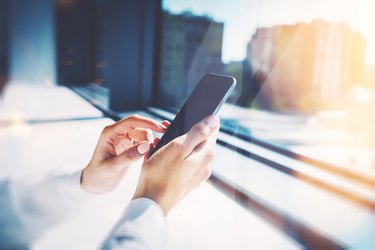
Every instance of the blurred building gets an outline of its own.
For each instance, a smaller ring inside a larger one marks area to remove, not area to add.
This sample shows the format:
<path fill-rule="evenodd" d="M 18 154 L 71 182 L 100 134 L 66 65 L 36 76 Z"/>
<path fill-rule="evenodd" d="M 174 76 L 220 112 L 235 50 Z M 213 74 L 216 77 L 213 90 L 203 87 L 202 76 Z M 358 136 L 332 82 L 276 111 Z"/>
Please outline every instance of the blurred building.
<path fill-rule="evenodd" d="M 329 23 L 317 20 L 310 23 L 300 23 L 293 25 L 280 25 L 267 28 L 258 28 L 249 44 L 247 57 L 252 66 L 252 72 L 261 74 L 265 76 L 262 91 L 265 91 L 274 109 L 284 111 L 313 111 L 324 105 L 329 105 L 339 102 L 340 98 L 344 96 L 353 84 L 363 82 L 365 69 L 365 53 L 366 41 L 360 34 L 352 31 L 346 24 L 338 23 Z"/>
<path fill-rule="evenodd" d="M 223 69 L 223 65 L 221 60 L 222 54 L 223 28 L 223 23 L 217 22 L 206 16 L 196 16 L 188 12 L 181 14 L 172 14 L 164 11 L 163 16 L 162 44 L 161 49 L 161 67 L 160 74 L 161 88 L 160 92 L 164 94 L 164 99 L 160 101 L 166 105 L 175 107 L 180 106 L 199 80 L 205 73 L 210 72 L 222 73 Z"/>
<path fill-rule="evenodd" d="M 365 82 L 367 86 L 371 88 L 375 88 L 375 64 L 373 65 L 372 65 L 366 68 L 365 73 Z"/>

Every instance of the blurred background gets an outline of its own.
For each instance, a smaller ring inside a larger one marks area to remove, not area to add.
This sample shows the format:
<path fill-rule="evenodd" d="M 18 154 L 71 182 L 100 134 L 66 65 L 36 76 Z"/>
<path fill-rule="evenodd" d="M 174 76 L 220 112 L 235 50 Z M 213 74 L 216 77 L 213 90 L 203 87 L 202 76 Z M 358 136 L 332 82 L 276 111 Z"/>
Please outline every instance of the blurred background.
<path fill-rule="evenodd" d="M 222 128 L 219 144 L 222 154 L 217 159 L 211 184 L 227 195 L 225 202 L 244 208 L 278 230 L 275 235 L 287 238 L 285 248 L 318 248 L 311 242 L 317 242 L 327 249 L 375 249 L 375 242 L 370 236 L 375 233 L 374 209 L 375 205 L 375 32 L 373 28 L 375 3 L 370 0 L 145 0 L 138 1 L 103 0 L 0 0 L 0 90 L 0 128 L 3 138 L 2 149 L 5 160 L 2 177 L 24 172 L 21 167 L 17 171 L 13 169 L 15 150 L 6 148 L 5 140 L 14 144 L 14 139 L 26 130 L 32 136 L 32 124 L 72 120 L 120 119 L 127 114 L 137 112 L 160 119 L 172 119 L 203 75 L 209 72 L 234 76 L 237 80 L 237 86 L 233 94 L 221 110 Z M 231 242 L 220 246 L 236 249 L 246 249 L 250 246 L 273 249 L 285 249 L 273 245 L 251 244 L 245 240 L 247 234 L 239 229 Z M 190 245 L 190 250 L 213 246 L 179 228 L 182 235 L 189 235 L 199 243 Z"/>

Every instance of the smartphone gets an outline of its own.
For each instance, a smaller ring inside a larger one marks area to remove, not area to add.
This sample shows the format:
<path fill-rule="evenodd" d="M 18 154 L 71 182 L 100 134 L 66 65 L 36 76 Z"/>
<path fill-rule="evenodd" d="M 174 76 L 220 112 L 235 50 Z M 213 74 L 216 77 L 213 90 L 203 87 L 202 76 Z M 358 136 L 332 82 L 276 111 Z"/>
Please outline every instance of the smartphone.
<path fill-rule="evenodd" d="M 186 133 L 197 123 L 209 115 L 215 115 L 230 95 L 235 87 L 236 83 L 236 79 L 232 77 L 210 73 L 205 75 L 204 75 L 178 113 L 175 118 L 154 149 L 150 152 L 150 156 L 174 139 Z"/>

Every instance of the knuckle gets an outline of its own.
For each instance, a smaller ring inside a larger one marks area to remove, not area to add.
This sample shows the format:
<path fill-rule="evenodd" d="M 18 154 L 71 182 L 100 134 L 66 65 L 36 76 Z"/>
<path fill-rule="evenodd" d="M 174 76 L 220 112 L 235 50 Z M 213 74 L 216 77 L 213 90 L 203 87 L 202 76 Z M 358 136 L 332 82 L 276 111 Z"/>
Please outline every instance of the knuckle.
<path fill-rule="evenodd" d="M 147 140 L 151 142 L 153 142 L 154 138 L 154 135 L 150 129 L 148 129 L 147 128 L 146 133 L 145 135 Z"/>
<path fill-rule="evenodd" d="M 144 131 L 144 135 L 147 137 L 154 135 L 153 134 L 151 130 L 152 129 L 145 129 Z"/>
<path fill-rule="evenodd" d="M 107 133 L 112 130 L 113 126 L 114 125 L 108 125 L 104 127 L 103 132 L 103 133 Z"/>
<path fill-rule="evenodd" d="M 203 171 L 203 176 L 204 180 L 206 180 L 211 176 L 212 172 L 212 170 L 210 166 L 209 165 L 205 167 Z"/>
<path fill-rule="evenodd" d="M 182 145 L 179 141 L 175 140 L 173 140 L 170 144 L 171 147 L 175 149 L 178 149 L 182 147 Z"/>
<path fill-rule="evenodd" d="M 206 133 L 207 130 L 205 125 L 204 124 L 200 124 L 198 125 L 197 125 L 195 129 L 196 133 L 203 136 L 206 135 L 207 131 Z"/>
<path fill-rule="evenodd" d="M 147 134 L 152 134 L 152 130 L 148 128 L 146 128 L 145 131 Z"/>
<path fill-rule="evenodd" d="M 207 161 L 210 162 L 214 159 L 215 155 L 215 151 L 212 149 L 211 149 L 207 151 L 206 156 Z"/>
<path fill-rule="evenodd" d="M 177 140 L 173 140 L 170 144 L 171 147 L 175 152 L 180 153 L 185 150 L 185 145 L 181 142 Z"/>
<path fill-rule="evenodd" d="M 133 120 L 141 118 L 141 116 L 137 114 L 133 114 L 129 116 L 128 119 Z"/>

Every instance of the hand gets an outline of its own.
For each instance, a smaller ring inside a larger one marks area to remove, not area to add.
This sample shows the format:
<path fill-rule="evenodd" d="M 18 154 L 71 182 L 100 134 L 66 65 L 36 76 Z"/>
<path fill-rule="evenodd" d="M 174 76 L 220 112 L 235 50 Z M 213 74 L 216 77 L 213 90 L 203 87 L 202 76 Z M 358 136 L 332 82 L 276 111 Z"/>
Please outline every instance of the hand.
<path fill-rule="evenodd" d="M 133 115 L 112 125 L 105 127 L 100 137 L 92 158 L 87 167 L 83 170 L 81 178 L 81 185 L 84 190 L 91 193 L 103 193 L 111 191 L 117 186 L 127 172 L 130 164 L 141 158 L 149 151 L 154 139 L 151 130 L 162 133 L 165 131 L 169 123 L 165 121 L 161 124 L 154 120 L 136 115 Z"/>
<path fill-rule="evenodd" d="M 137 188 L 133 199 L 144 197 L 152 199 L 159 204 L 166 216 L 171 208 L 175 206 L 179 201 L 202 182 L 208 179 L 211 174 L 210 164 L 214 156 L 214 150 L 219 129 L 220 122 L 218 117 L 210 116 L 197 124 L 186 134 L 175 139 L 160 149 L 147 160 L 144 163 Z"/>

